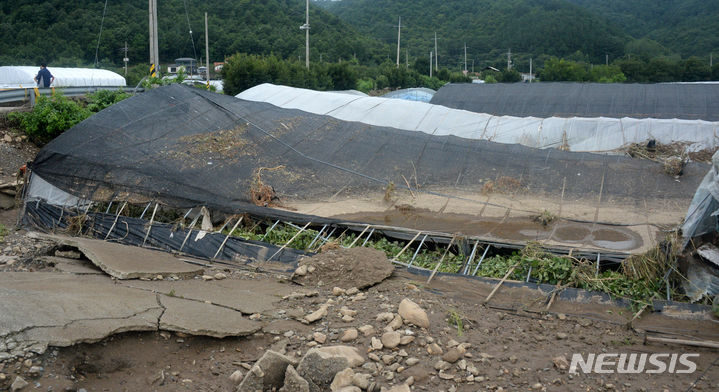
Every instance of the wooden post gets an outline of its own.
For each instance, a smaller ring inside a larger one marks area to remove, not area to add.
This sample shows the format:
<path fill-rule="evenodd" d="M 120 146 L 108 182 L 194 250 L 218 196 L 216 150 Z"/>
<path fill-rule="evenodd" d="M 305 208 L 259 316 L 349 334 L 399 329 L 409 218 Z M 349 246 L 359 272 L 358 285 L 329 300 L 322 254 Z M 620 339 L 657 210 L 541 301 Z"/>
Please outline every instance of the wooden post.
<path fill-rule="evenodd" d="M 492 291 L 488 296 L 483 302 L 483 304 L 487 304 L 497 291 L 504 282 L 514 270 L 518 265 L 517 263 L 510 268 L 502 279 L 497 284 Z"/>
<path fill-rule="evenodd" d="M 453 244 L 456 237 L 457 236 L 453 236 L 445 252 L 435 268 L 425 284 L 429 284 L 435 275 L 442 263 L 444 259 L 449 252 L 450 249 Z"/>

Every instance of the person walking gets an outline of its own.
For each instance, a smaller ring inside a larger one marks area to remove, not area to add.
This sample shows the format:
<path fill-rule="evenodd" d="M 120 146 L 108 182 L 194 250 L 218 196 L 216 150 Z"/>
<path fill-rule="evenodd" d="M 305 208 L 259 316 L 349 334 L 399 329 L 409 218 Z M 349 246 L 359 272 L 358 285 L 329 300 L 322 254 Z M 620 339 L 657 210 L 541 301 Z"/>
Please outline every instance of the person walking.
<path fill-rule="evenodd" d="M 54 77 L 47 68 L 46 63 L 41 63 L 39 72 L 34 79 L 38 87 L 42 87 L 47 88 L 54 82 Z"/>

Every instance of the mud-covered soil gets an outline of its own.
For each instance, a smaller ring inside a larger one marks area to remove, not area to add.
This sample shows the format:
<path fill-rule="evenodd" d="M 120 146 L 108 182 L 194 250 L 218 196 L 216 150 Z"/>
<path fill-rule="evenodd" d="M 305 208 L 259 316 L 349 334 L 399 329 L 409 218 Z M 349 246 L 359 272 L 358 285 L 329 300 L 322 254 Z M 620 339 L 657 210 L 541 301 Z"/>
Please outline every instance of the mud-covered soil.
<path fill-rule="evenodd" d="M 303 258 L 299 262 L 301 273 L 293 275 L 293 281 L 302 285 L 326 287 L 330 289 L 337 287 L 344 289 L 349 289 L 355 287 L 361 289 L 374 285 L 389 277 L 394 272 L 394 267 L 387 258 L 384 252 L 374 249 L 358 247 L 347 249 L 337 247 L 328 249 L 318 255 Z"/>
<path fill-rule="evenodd" d="M 425 278 L 397 270 L 392 277 L 354 295 L 333 295 L 331 285 L 313 286 L 319 291 L 317 296 L 290 296 L 259 318 L 267 324 L 262 331 L 248 337 L 217 339 L 165 332 L 128 332 L 110 337 L 98 343 L 51 349 L 41 355 L 7 361 L 0 365 L 0 390 L 6 390 L 18 375 L 31 384 L 23 390 L 62 391 L 220 391 L 234 391 L 235 385 L 228 377 L 238 369 L 244 374 L 268 348 L 300 359 L 313 346 L 342 344 L 356 346 L 368 361 L 354 371 L 369 374 L 372 381 L 385 388 L 402 384 L 412 377 L 412 391 L 684 391 L 696 382 L 695 390 L 710 391 L 719 389 L 719 366 L 713 365 L 718 356 L 716 350 L 657 344 L 645 345 L 641 334 L 627 329 L 620 321 L 632 317 L 629 309 L 569 304 L 558 301 L 550 314 L 528 311 L 515 304 L 523 301 L 523 291 L 515 289 L 501 289 L 487 308 L 480 305 L 488 290 L 474 291 L 479 283 L 469 280 L 458 285 L 456 278 L 435 277 L 430 287 L 423 285 Z M 698 353 L 696 373 L 690 374 L 572 374 L 556 365 L 557 356 L 571 360 L 572 353 L 687 353 Z M 398 304 L 407 297 L 425 309 L 431 325 L 425 329 L 406 324 L 397 329 L 404 336 L 413 336 L 415 341 L 390 349 L 371 350 L 371 339 L 381 337 L 388 322 L 377 318 L 382 312 L 398 313 Z M 296 321 L 325 304 L 329 306 L 329 313 L 316 322 L 308 324 Z M 465 353 L 453 363 L 443 362 L 443 355 L 460 343 L 468 343 Z M 369 325 L 375 330 L 345 342 L 339 340 L 347 330 Z M 444 354 L 429 355 L 428 346 L 436 342 Z M 586 313 L 586 317 L 556 312 L 574 309 Z M 257 280 L 277 281 L 275 276 L 255 274 Z M 717 334 L 719 327 L 705 326 L 704 334 Z M 342 318 L 347 309 L 357 312 L 351 319 Z M 326 336 L 324 344 L 318 343 L 316 333 Z M 363 251 L 369 260 L 375 255 Z M 362 258 L 355 256 L 357 262 L 362 265 Z"/>

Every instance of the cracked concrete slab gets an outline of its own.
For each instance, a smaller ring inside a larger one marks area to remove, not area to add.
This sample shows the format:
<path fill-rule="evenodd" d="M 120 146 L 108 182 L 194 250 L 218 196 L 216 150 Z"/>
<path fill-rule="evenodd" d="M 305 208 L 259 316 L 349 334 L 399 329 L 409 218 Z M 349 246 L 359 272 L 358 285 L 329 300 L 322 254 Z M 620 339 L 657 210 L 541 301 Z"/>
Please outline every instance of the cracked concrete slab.
<path fill-rule="evenodd" d="M 80 274 L 103 275 L 103 271 L 99 269 L 91 263 L 85 260 L 69 259 L 69 258 L 50 256 L 44 256 L 39 258 L 40 260 L 49 265 L 53 266 L 60 271 L 67 273 Z"/>
<path fill-rule="evenodd" d="M 106 273 L 118 279 L 153 278 L 158 275 L 169 276 L 176 276 L 180 278 L 186 278 L 198 275 L 203 273 L 203 268 L 181 261 L 169 253 L 93 239 L 76 237 L 56 236 L 45 236 L 65 245 L 75 247 L 87 257 L 91 262 L 99 267 Z"/>
<path fill-rule="evenodd" d="M 201 302 L 165 296 L 159 296 L 159 300 L 165 309 L 160 318 L 160 329 L 183 332 L 195 335 L 205 335 L 220 338 L 228 336 L 245 336 L 262 329 L 263 323 L 250 320 L 239 312 L 229 309 Z"/>
<path fill-rule="evenodd" d="M 30 351 L 42 354 L 48 346 L 67 346 L 79 343 L 95 342 L 113 334 L 130 331 L 151 331 L 161 329 L 215 337 L 244 336 L 260 330 L 266 323 L 252 320 L 242 314 L 269 309 L 281 299 L 282 294 L 291 291 L 289 285 L 260 283 L 253 281 L 221 281 L 133 282 L 143 286 L 148 283 L 165 286 L 132 287 L 129 282 L 118 282 L 104 275 L 81 275 L 56 272 L 7 272 L 0 275 L 0 360 L 20 356 Z M 163 290 L 171 290 L 174 286 L 187 297 L 183 298 L 160 294 Z"/>
<path fill-rule="evenodd" d="M 12 355 L 17 355 L 32 347 L 43 352 L 47 345 L 66 346 L 81 342 L 94 342 L 115 333 L 129 331 L 153 330 L 157 328 L 158 319 L 162 311 L 154 296 L 144 292 L 113 284 L 111 280 L 104 276 L 78 276 L 59 273 L 21 272 L 7 272 L 0 275 L 0 346 L 0 350 Z"/>
<path fill-rule="evenodd" d="M 122 282 L 128 287 L 139 288 L 165 294 L 173 293 L 175 297 L 191 299 L 219 305 L 236 310 L 245 314 L 261 313 L 273 309 L 283 296 L 296 292 L 309 292 L 310 290 L 298 288 L 288 284 L 264 281 L 242 280 L 215 280 L 211 281 L 193 280 L 183 281 L 142 281 Z"/>

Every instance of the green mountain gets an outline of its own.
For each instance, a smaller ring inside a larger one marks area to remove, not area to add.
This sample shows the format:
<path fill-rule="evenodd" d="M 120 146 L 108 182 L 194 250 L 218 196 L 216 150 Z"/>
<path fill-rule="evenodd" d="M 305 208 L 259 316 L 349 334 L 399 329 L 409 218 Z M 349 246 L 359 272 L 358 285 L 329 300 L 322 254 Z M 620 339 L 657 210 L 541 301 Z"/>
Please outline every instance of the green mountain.
<path fill-rule="evenodd" d="M 96 55 L 102 66 L 121 66 L 127 41 L 130 64 L 149 64 L 148 15 L 148 0 L 99 1 L 79 0 L 15 0 L 0 2 L 0 65 L 28 65 L 46 61 L 57 66 L 94 64 Z M 210 61 L 220 61 L 233 53 L 267 54 L 272 53 L 284 58 L 305 57 L 305 35 L 298 27 L 305 22 L 305 0 L 217 0 L 212 2 L 195 0 L 160 0 L 158 4 L 158 36 L 161 63 L 173 63 L 175 58 L 182 57 L 205 58 L 204 12 L 208 13 L 209 23 Z M 377 41 L 360 35 L 338 18 L 311 4 L 310 10 L 311 34 L 311 61 L 317 61 L 321 56 L 327 61 L 356 57 L 365 62 L 381 56 L 383 45 Z"/>
<path fill-rule="evenodd" d="M 336 2 L 321 1 L 317 3 L 349 23 L 362 33 L 376 37 L 389 45 L 396 45 L 398 17 L 402 18 L 402 46 L 408 49 L 410 56 L 428 57 L 434 46 L 434 32 L 437 33 L 440 65 L 454 68 L 464 62 L 464 44 L 467 44 L 467 57 L 481 63 L 500 64 L 509 49 L 520 56 L 517 63 L 522 62 L 527 69 L 530 55 L 536 59 L 540 55 L 563 56 L 575 55 L 590 61 L 603 63 L 607 54 L 613 59 L 624 53 L 624 44 L 629 38 L 625 32 L 604 18 L 600 18 L 581 7 L 562 0 L 414 0 L 410 1 L 390 0 L 345 0 Z"/>
<path fill-rule="evenodd" d="M 662 51 L 673 51 L 685 57 L 693 56 L 708 57 L 710 52 L 719 50 L 719 0 L 605 0 L 601 1 L 593 0 L 568 0 L 619 26 L 631 35 L 642 41 L 635 44 L 636 48 L 630 47 L 626 48 L 629 53 L 638 52 L 655 49 L 645 54 L 650 56 Z"/>

